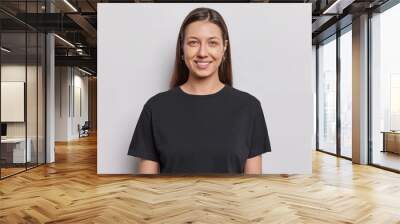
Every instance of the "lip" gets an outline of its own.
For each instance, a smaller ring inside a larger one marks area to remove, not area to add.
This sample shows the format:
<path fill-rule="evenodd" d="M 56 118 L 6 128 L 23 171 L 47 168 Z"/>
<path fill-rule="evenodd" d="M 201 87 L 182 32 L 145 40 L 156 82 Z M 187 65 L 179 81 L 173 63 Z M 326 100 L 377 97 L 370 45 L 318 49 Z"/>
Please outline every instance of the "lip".
<path fill-rule="evenodd" d="M 207 69 L 208 67 L 212 62 L 213 61 L 198 61 L 196 60 L 194 61 L 198 68 L 203 69 Z"/>

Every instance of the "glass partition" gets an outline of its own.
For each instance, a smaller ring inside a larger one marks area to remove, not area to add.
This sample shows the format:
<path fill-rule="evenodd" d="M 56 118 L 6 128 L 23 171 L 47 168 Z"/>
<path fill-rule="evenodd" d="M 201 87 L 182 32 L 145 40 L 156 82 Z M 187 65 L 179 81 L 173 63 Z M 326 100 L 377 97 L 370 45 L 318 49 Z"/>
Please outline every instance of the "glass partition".
<path fill-rule="evenodd" d="M 3 33 L 1 35 L 1 45 L 2 49 L 1 56 L 1 108 L 0 106 L 1 114 L 2 135 L 1 144 L 1 175 L 4 177 L 26 170 L 26 162 L 30 162 L 31 152 L 26 150 L 26 127 L 26 109 L 25 105 L 26 95 L 26 76 L 27 72 L 26 59 L 27 54 L 26 49 L 26 32 L 10 33 Z"/>
<path fill-rule="evenodd" d="M 0 79 L 1 83 L 0 88 L 1 95 L 0 102 L 1 133 L 2 133 L 0 148 L 0 177 L 1 179 L 37 166 L 37 165 L 45 163 L 45 69 L 45 61 L 46 57 L 45 46 L 46 42 L 45 35 L 29 24 L 17 19 L 18 16 L 23 16 L 25 12 L 32 13 L 40 13 L 44 12 L 44 5 L 45 1 L 9 1 L 5 2 L 1 1 L 0 6 L 9 9 L 15 10 L 14 13 L 8 14 L 0 12 L 0 45 L 1 49 L 0 64 Z"/>

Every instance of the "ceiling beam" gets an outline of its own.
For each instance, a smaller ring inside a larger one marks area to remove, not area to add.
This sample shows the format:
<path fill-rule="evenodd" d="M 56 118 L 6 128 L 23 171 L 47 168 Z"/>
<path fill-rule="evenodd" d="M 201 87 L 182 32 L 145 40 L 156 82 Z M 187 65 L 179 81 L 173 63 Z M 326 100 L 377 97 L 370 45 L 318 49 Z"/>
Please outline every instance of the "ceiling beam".
<path fill-rule="evenodd" d="M 58 66 L 80 66 L 87 67 L 94 71 L 96 71 L 97 64 L 97 60 L 95 57 L 87 56 L 55 56 L 55 65 Z"/>

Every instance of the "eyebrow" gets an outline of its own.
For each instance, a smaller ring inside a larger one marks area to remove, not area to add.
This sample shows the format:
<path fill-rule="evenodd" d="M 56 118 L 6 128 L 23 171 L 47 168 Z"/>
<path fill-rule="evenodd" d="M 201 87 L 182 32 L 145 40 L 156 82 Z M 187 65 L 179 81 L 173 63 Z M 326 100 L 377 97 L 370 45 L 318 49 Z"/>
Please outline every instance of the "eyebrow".
<path fill-rule="evenodd" d="M 193 38 L 194 39 L 198 39 L 198 38 L 193 36 L 189 36 L 188 39 Z M 207 39 L 217 39 L 219 38 L 214 36 L 209 38 Z"/>

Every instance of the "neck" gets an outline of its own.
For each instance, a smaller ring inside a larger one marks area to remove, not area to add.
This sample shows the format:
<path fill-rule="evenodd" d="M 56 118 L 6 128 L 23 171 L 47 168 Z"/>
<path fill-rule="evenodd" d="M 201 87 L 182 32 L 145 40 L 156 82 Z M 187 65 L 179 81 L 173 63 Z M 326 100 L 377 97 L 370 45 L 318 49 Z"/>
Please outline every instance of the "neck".
<path fill-rule="evenodd" d="M 182 89 L 186 92 L 190 94 L 201 95 L 212 94 L 217 92 L 223 88 L 224 87 L 224 83 L 222 83 L 219 79 L 218 73 L 217 73 L 205 78 L 200 78 L 195 75 L 189 74 L 188 81 L 182 85 L 181 86 Z"/>

